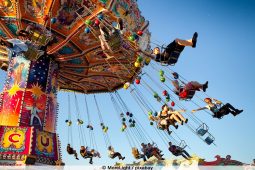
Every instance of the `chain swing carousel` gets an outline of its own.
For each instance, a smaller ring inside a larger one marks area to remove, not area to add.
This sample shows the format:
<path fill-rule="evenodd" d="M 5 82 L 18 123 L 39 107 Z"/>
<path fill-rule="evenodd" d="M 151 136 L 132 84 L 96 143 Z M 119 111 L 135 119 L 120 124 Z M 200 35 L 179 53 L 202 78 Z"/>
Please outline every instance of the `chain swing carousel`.
<path fill-rule="evenodd" d="M 60 146 L 56 129 L 57 115 L 58 111 L 57 92 L 63 90 L 85 93 L 96 93 L 114 91 L 122 87 L 124 82 L 131 82 L 142 67 L 134 67 L 137 57 L 136 49 L 148 50 L 150 35 L 148 29 L 148 22 L 142 17 L 135 1 L 120 0 L 60 0 L 5 0 L 0 2 L 0 34 L 1 38 L 0 59 L 1 68 L 7 71 L 7 77 L 1 97 L 0 108 L 0 125 L 1 137 L 0 156 L 1 164 L 15 165 L 20 164 L 46 164 L 53 165 L 61 161 Z M 109 49 L 102 51 L 100 37 L 100 26 L 104 27 L 110 32 L 108 44 Z M 122 19 L 124 30 L 117 30 L 118 18 Z M 131 75 L 123 67 L 133 71 Z M 113 29 L 116 33 L 110 33 Z"/>
<path fill-rule="evenodd" d="M 189 118 L 189 124 L 187 120 L 178 122 L 187 127 L 208 145 L 213 144 L 215 139 L 209 131 L 209 127 L 197 117 L 188 113 L 172 89 L 165 81 L 176 79 L 176 73 L 173 78 L 170 70 L 161 70 L 164 65 L 169 62 L 158 64 L 151 63 L 151 71 L 142 67 L 150 64 L 150 57 L 145 53 L 150 51 L 150 34 L 148 30 L 149 23 L 142 17 L 135 0 L 6 0 L 2 0 L 0 4 L 0 68 L 8 73 L 0 99 L 0 165 L 58 165 L 62 164 L 59 138 L 56 132 L 58 113 L 57 91 L 77 92 L 85 94 L 108 93 L 115 110 L 119 117 L 121 125 L 121 130 L 126 136 L 135 159 L 145 159 L 154 156 L 159 160 L 163 159 L 160 150 L 155 146 L 152 155 L 144 155 L 139 152 L 141 143 L 155 142 L 141 125 L 138 118 L 132 113 L 119 94 L 117 90 L 121 88 L 128 89 L 130 93 L 148 119 L 150 125 L 154 127 L 159 136 L 168 148 L 168 141 L 172 141 L 183 150 L 187 147 L 186 143 L 175 133 L 175 129 L 171 130 L 157 126 L 159 116 L 154 105 L 149 102 L 143 94 L 142 88 L 154 97 L 158 103 L 182 109 Z M 85 97 L 86 111 L 88 119 L 89 138 L 90 142 L 87 141 L 83 127 L 84 122 L 81 118 L 77 99 L 75 95 L 76 112 L 73 116 L 78 120 L 80 144 L 82 149 L 89 145 L 98 152 L 95 136 L 93 132 L 93 125 L 89 115 L 86 96 Z M 108 128 L 105 123 L 95 96 L 94 97 L 105 141 L 106 147 L 112 147 L 108 133 Z M 68 127 L 68 143 L 72 146 L 72 117 L 69 106 L 67 123 Z M 148 72 L 159 71 L 161 84 L 152 78 Z M 175 64 L 182 50 L 175 50 Z M 155 89 L 163 91 L 162 97 Z M 188 101 L 194 97 L 194 91 Z M 118 159 L 125 159 L 120 155 Z M 179 126 L 174 124 L 176 130 Z M 96 157 L 101 157 L 98 153 Z"/>

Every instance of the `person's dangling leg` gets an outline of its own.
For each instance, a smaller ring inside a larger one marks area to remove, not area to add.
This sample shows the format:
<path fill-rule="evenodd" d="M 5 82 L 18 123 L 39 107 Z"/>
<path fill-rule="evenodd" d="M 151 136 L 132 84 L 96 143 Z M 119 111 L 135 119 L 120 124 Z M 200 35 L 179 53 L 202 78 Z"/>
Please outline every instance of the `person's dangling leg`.
<path fill-rule="evenodd" d="M 185 154 L 188 158 L 192 158 L 186 150 L 181 151 L 184 153 L 182 154 Z"/>
<path fill-rule="evenodd" d="M 198 33 L 196 31 L 193 35 L 192 42 L 193 45 L 192 46 L 194 49 L 196 46 L 198 35 Z"/>
<path fill-rule="evenodd" d="M 183 153 L 181 153 L 182 157 L 184 157 L 187 161 L 189 158 Z"/>
<path fill-rule="evenodd" d="M 228 108 L 228 110 L 231 114 L 235 116 L 241 113 L 242 111 L 243 113 L 243 110 L 239 110 L 233 107 L 231 104 L 227 103 L 222 107 L 225 107 L 227 110 Z"/>
<path fill-rule="evenodd" d="M 166 130 L 169 135 L 171 135 L 172 131 L 169 130 L 169 125 L 160 124 L 162 125 L 160 125 L 162 128 L 162 130 Z"/>
<path fill-rule="evenodd" d="M 208 82 L 207 80 L 205 84 L 200 84 L 200 83 L 196 81 L 193 81 L 189 82 L 189 83 L 185 85 L 185 89 L 188 90 L 198 90 L 198 92 L 201 88 L 205 93 L 206 91 L 206 90 L 208 87 Z"/>
<path fill-rule="evenodd" d="M 182 46 L 192 46 L 193 45 L 192 40 L 193 39 L 185 40 L 184 40 L 176 38 L 175 41 L 176 43 Z"/>
<path fill-rule="evenodd" d="M 179 38 L 175 39 L 175 41 L 176 43 L 182 46 L 190 46 L 194 48 L 196 47 L 197 40 L 198 34 L 196 31 L 193 35 L 192 39 L 187 40 L 177 39 Z"/>
<path fill-rule="evenodd" d="M 178 116 L 181 121 L 186 123 L 187 119 L 183 117 L 183 115 L 181 113 L 177 112 L 176 115 Z"/>
<path fill-rule="evenodd" d="M 190 85 L 187 87 L 191 88 L 188 90 L 192 90 L 192 88 L 195 90 L 202 89 L 203 88 L 203 84 L 198 83 L 200 82 L 194 81 L 189 82 L 187 85 Z"/>
<path fill-rule="evenodd" d="M 120 159 L 124 160 L 125 158 L 126 157 L 122 157 L 122 156 L 119 152 L 115 152 L 113 156 L 114 158 L 117 157 L 118 157 L 119 160 L 122 160 Z"/>
<path fill-rule="evenodd" d="M 73 151 L 75 159 L 79 160 L 78 155 L 76 151 L 76 150 Z"/>
<path fill-rule="evenodd" d="M 140 158 L 143 158 L 144 163 L 146 160 L 147 162 L 146 156 L 143 154 L 139 155 L 142 157 Z"/>
<path fill-rule="evenodd" d="M 178 125 L 176 125 L 176 121 L 174 119 L 170 119 L 169 117 L 168 123 L 169 122 L 168 126 L 170 127 L 170 125 L 174 126 L 176 130 L 177 128 L 178 130 Z"/>
<path fill-rule="evenodd" d="M 180 125 L 182 123 L 180 119 L 174 114 L 173 113 L 170 117 L 170 119 L 174 120 L 178 122 Z"/>
<path fill-rule="evenodd" d="M 93 157 L 91 156 L 89 157 L 90 159 L 89 163 L 92 164 L 93 164 Z"/>

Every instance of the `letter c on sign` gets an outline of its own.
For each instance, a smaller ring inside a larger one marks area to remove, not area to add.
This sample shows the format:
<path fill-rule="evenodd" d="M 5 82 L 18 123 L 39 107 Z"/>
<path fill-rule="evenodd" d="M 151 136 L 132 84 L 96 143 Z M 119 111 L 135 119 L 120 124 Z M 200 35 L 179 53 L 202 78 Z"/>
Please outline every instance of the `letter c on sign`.
<path fill-rule="evenodd" d="M 14 140 L 15 136 L 21 137 L 21 135 L 19 134 L 11 134 L 9 137 L 9 141 L 13 143 L 15 143 L 19 142 L 19 140 L 15 140 L 15 138 Z"/>

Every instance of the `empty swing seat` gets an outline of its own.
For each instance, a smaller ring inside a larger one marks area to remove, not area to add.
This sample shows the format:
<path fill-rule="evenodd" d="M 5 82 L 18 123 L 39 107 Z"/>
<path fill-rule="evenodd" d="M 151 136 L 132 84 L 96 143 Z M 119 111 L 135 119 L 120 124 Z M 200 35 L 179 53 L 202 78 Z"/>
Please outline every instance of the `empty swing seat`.
<path fill-rule="evenodd" d="M 187 146 L 186 142 L 183 140 L 182 139 L 179 145 L 179 148 L 181 148 L 181 150 L 184 150 Z"/>
<path fill-rule="evenodd" d="M 210 145 L 214 142 L 215 138 L 210 134 L 209 135 L 204 141 L 209 145 Z"/>
<path fill-rule="evenodd" d="M 136 148 L 132 148 L 132 153 L 135 159 L 140 159 L 140 155 L 138 149 Z"/>
<path fill-rule="evenodd" d="M 207 133 L 209 129 L 207 125 L 203 123 L 203 124 L 198 127 L 196 131 L 197 134 L 201 136 L 203 136 Z"/>
<path fill-rule="evenodd" d="M 111 52 L 114 52 L 112 53 L 119 51 L 122 43 L 120 33 L 118 31 L 114 31 L 110 37 L 109 36 L 108 44 L 110 48 Z"/>
<path fill-rule="evenodd" d="M 198 131 L 197 129 L 197 134 L 201 136 L 204 136 L 207 132 L 207 130 L 203 129 L 199 129 Z"/>
<path fill-rule="evenodd" d="M 50 41 L 51 37 L 50 37 L 45 34 L 38 32 L 34 31 L 31 35 L 30 38 L 32 42 L 35 42 L 42 46 L 44 46 Z"/>
<path fill-rule="evenodd" d="M 28 45 L 28 50 L 24 53 L 25 57 L 29 60 L 35 61 L 40 57 L 40 53 L 38 49 L 37 48 L 32 46 L 31 44 L 29 47 Z"/>

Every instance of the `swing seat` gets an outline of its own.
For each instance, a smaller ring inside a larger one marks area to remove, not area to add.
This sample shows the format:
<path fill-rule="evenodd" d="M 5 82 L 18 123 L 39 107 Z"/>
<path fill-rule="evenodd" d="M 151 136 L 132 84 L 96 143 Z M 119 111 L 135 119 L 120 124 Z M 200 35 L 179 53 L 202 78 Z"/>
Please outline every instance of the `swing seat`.
<path fill-rule="evenodd" d="M 170 50 L 171 51 L 168 57 L 168 60 L 162 62 L 164 63 L 162 64 L 174 66 L 178 61 L 180 55 L 184 48 L 185 47 L 178 44 L 175 41 L 173 42 L 166 47 L 166 49 Z"/>
<path fill-rule="evenodd" d="M 105 127 L 103 130 L 104 133 L 107 133 L 108 129 L 108 127 Z"/>
<path fill-rule="evenodd" d="M 188 93 L 187 99 L 192 99 L 195 94 L 196 91 L 194 90 L 189 90 Z"/>
<path fill-rule="evenodd" d="M 114 31 L 110 37 L 109 36 L 108 44 L 110 48 L 110 50 L 113 54 L 114 53 L 120 50 L 122 42 L 121 36 L 119 32 L 118 31 Z"/>
<path fill-rule="evenodd" d="M 70 122 L 69 120 L 67 123 L 68 126 L 71 126 L 72 124 L 71 120 Z"/>
<path fill-rule="evenodd" d="M 44 46 L 49 42 L 51 38 L 42 33 L 35 31 L 31 34 L 30 40 L 31 39 L 32 42 L 35 42 L 42 46 Z"/>
<path fill-rule="evenodd" d="M 209 145 L 211 145 L 215 140 L 215 139 L 210 133 L 209 135 L 204 141 Z"/>
<path fill-rule="evenodd" d="M 82 125 L 84 123 L 83 120 L 78 119 L 77 122 L 78 125 Z"/>
<path fill-rule="evenodd" d="M 194 96 L 196 92 L 196 90 L 189 90 L 184 98 L 182 95 L 179 95 L 179 99 L 182 100 L 191 100 Z M 179 88 L 182 89 L 179 91 L 182 91 L 183 88 Z M 181 94 L 181 93 L 180 92 L 180 94 Z"/>
<path fill-rule="evenodd" d="M 179 44 L 175 42 L 175 46 L 173 50 L 170 54 L 169 60 L 168 63 L 170 65 L 175 65 L 177 62 L 181 53 L 185 47 L 180 45 Z"/>
<path fill-rule="evenodd" d="M 179 58 L 181 52 L 177 50 L 176 50 L 172 52 L 171 52 L 168 62 L 168 64 L 172 66 L 176 64 Z"/>
<path fill-rule="evenodd" d="M 197 134 L 201 136 L 204 136 L 207 132 L 207 130 L 203 129 L 199 129 L 198 131 L 197 129 Z"/>
<path fill-rule="evenodd" d="M 198 135 L 203 136 L 207 133 L 209 129 L 207 125 L 203 123 L 203 124 L 198 127 L 196 131 Z"/>
<path fill-rule="evenodd" d="M 213 143 L 215 141 L 209 137 L 208 136 L 205 140 L 205 142 L 209 145 Z"/>
<path fill-rule="evenodd" d="M 28 50 L 24 53 L 25 58 L 29 59 L 27 60 L 35 61 L 40 57 L 40 53 L 38 49 L 35 47 L 31 45 L 32 46 L 28 46 Z"/>
<path fill-rule="evenodd" d="M 133 155 L 135 159 L 139 159 L 140 158 L 140 154 L 137 148 L 132 148 L 132 155 Z"/>
<path fill-rule="evenodd" d="M 180 145 L 179 143 L 179 148 L 181 148 L 181 150 L 184 150 L 187 146 L 186 142 L 183 140 L 182 139 Z"/>

